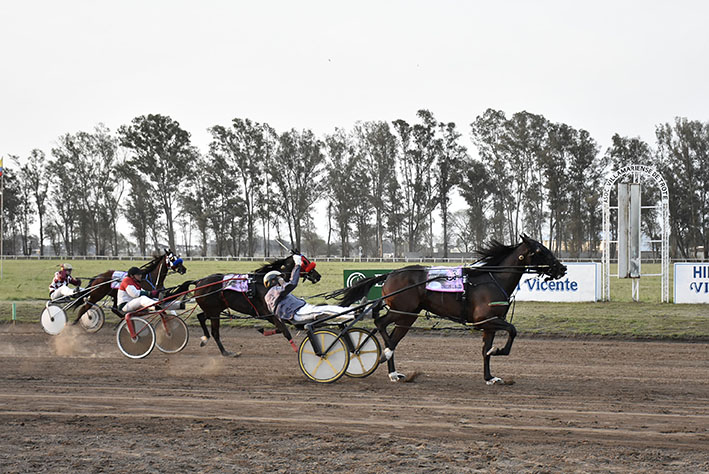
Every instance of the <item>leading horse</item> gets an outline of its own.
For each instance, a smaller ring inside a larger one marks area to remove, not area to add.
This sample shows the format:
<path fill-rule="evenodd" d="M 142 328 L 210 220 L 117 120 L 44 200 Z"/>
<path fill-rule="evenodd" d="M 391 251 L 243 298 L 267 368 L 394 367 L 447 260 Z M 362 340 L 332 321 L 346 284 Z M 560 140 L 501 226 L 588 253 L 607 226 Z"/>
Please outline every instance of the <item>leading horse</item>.
<path fill-rule="evenodd" d="M 466 282 L 463 293 L 447 293 L 428 290 L 425 284 L 430 281 L 427 268 L 419 265 L 410 266 L 382 275 L 363 280 L 351 288 L 332 293 L 331 296 L 341 296 L 341 305 L 349 305 L 363 298 L 373 285 L 384 281 L 382 303 L 375 309 L 375 323 L 385 343 L 382 361 L 387 360 L 390 381 L 405 380 L 406 376 L 396 371 L 394 360 L 394 350 L 423 310 L 442 318 L 451 320 L 482 331 L 484 379 L 488 385 L 504 383 L 503 379 L 490 375 L 490 357 L 509 355 L 517 330 L 506 318 L 512 296 L 524 272 L 532 272 L 547 276 L 547 280 L 562 278 L 567 270 L 545 246 L 526 235 L 521 235 L 522 242 L 516 245 L 506 245 L 494 240 L 476 252 L 481 258 L 478 266 L 462 267 L 462 277 Z M 506 331 L 509 335 L 503 348 L 492 347 L 496 331 Z M 382 309 L 384 302 L 389 310 L 379 318 L 376 311 Z M 393 323 L 395 328 L 387 333 L 387 327 Z M 385 296 L 397 291 L 402 291 L 390 297 Z"/>
<path fill-rule="evenodd" d="M 141 273 L 145 276 L 140 283 L 144 290 L 150 291 L 156 289 L 160 290 L 164 288 L 164 281 L 170 271 L 180 274 L 185 274 L 187 270 L 183 263 L 183 260 L 169 249 L 165 249 L 163 254 L 153 256 L 152 260 L 142 266 Z M 117 308 L 117 289 L 113 287 L 109 282 L 114 278 L 115 270 L 108 270 L 91 278 L 87 287 L 90 290 L 84 298 L 85 303 L 79 307 L 78 314 L 74 323 L 75 325 L 84 313 L 94 304 L 98 302 L 109 295 L 113 298 L 113 307 Z"/>
<path fill-rule="evenodd" d="M 230 278 L 224 280 L 227 275 L 221 273 L 213 274 L 198 280 L 185 281 L 173 294 L 177 294 L 187 291 L 190 285 L 194 285 L 193 296 L 201 311 L 197 316 L 204 335 L 199 345 L 205 346 L 210 337 L 205 320 L 210 319 L 211 334 L 223 356 L 235 356 L 236 354 L 226 350 L 221 342 L 219 329 L 220 325 L 221 313 L 225 310 L 230 309 L 242 314 L 266 319 L 276 327 L 276 332 L 281 332 L 288 341 L 295 347 L 291 334 L 283 322 L 269 311 L 264 300 L 267 290 L 263 283 L 263 276 L 274 269 L 288 276 L 294 267 L 294 259 L 291 256 L 265 264 L 250 274 L 234 276 L 232 278 L 248 280 L 253 292 L 251 296 L 246 292 L 236 291 L 225 289 L 224 285 L 229 283 Z M 321 279 L 321 275 L 315 270 L 315 263 L 308 261 L 304 256 L 301 268 L 301 278 L 316 283 Z"/>

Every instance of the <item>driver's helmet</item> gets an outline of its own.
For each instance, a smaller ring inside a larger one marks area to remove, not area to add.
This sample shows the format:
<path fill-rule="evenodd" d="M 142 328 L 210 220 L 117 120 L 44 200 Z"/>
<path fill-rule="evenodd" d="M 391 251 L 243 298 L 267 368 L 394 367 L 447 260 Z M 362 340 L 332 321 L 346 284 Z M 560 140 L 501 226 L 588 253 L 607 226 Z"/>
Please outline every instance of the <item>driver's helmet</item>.
<path fill-rule="evenodd" d="M 127 275 L 130 277 L 132 277 L 140 273 L 142 271 L 137 267 L 132 267 L 128 270 Z"/>
<path fill-rule="evenodd" d="M 263 281 L 265 288 L 269 288 L 277 284 L 279 280 L 282 276 L 281 272 L 277 271 L 274 270 L 267 273 L 264 277 Z"/>
<path fill-rule="evenodd" d="M 73 269 L 72 265 L 68 263 L 65 263 L 61 265 L 61 269 L 68 273 L 71 273 Z"/>

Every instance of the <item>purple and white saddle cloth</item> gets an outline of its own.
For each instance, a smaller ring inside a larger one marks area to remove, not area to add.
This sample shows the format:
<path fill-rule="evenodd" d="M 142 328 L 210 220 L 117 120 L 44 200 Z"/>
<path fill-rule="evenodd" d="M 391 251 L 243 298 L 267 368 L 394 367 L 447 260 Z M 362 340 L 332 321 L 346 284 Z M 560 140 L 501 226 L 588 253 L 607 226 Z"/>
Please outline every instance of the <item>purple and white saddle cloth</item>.
<path fill-rule="evenodd" d="M 427 279 L 442 277 L 433 281 L 429 281 L 426 286 L 427 290 L 439 292 L 463 292 L 464 288 L 462 274 L 462 267 L 430 267 L 428 270 L 428 274 Z"/>
<path fill-rule="evenodd" d="M 223 277 L 223 289 L 245 293 L 249 291 L 249 282 L 247 274 L 228 274 Z"/>
<path fill-rule="evenodd" d="M 127 271 L 114 271 L 112 275 L 112 280 L 116 281 L 112 281 L 111 285 L 110 285 L 112 289 L 118 289 L 122 280 L 127 275 Z"/>

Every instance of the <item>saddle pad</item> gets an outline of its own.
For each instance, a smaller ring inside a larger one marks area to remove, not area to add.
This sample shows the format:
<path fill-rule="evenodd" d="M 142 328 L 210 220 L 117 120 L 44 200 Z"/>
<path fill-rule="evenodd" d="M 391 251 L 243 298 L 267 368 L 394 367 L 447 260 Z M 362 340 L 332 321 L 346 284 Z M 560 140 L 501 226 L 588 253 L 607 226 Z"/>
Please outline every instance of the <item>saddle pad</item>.
<path fill-rule="evenodd" d="M 428 274 L 427 279 L 438 277 L 446 277 L 437 280 L 428 282 L 426 286 L 427 290 L 439 292 L 463 292 L 464 288 L 462 274 L 462 267 L 430 267 L 428 270 Z"/>
<path fill-rule="evenodd" d="M 249 288 L 249 282 L 247 274 L 228 274 L 223 277 L 223 290 L 230 290 L 244 293 L 248 292 Z"/>
<path fill-rule="evenodd" d="M 118 281 L 113 281 L 110 285 L 112 289 L 118 289 L 123 278 L 127 275 L 127 271 L 114 271 L 112 275 L 112 279 Z"/>

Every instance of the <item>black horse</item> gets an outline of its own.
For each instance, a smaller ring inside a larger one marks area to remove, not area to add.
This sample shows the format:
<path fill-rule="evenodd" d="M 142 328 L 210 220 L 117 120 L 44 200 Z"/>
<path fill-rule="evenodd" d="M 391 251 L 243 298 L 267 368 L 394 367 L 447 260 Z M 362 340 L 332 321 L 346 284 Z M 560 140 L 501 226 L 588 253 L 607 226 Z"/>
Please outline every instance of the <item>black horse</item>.
<path fill-rule="evenodd" d="M 387 313 L 379 318 L 375 313 L 375 323 L 385 343 L 382 361 L 387 360 L 390 380 L 397 381 L 405 379 L 405 375 L 397 372 L 394 363 L 394 349 L 417 319 L 420 311 L 425 310 L 437 316 L 467 325 L 483 331 L 484 378 L 487 384 L 504 383 L 500 378 L 492 376 L 490 372 L 490 356 L 509 355 L 516 333 L 515 327 L 506 320 L 511 295 L 515 290 L 524 272 L 530 271 L 546 275 L 548 280 L 562 278 L 567 270 L 544 245 L 522 234 L 520 244 L 508 246 L 494 240 L 476 253 L 481 257 L 479 266 L 463 267 L 462 272 L 467 284 L 464 293 L 446 293 L 427 290 L 426 284 L 429 278 L 427 267 L 416 265 L 403 268 L 390 273 L 363 280 L 356 285 L 343 291 L 332 293 L 342 297 L 341 305 L 350 305 L 365 296 L 373 285 L 383 281 L 383 301 L 388 307 Z M 507 331 L 508 338 L 504 348 L 492 347 L 496 331 Z M 405 288 L 410 288 L 389 297 L 385 296 Z M 393 323 L 395 327 L 391 332 L 387 332 L 387 327 Z M 383 307 L 382 302 L 377 310 Z"/>
<path fill-rule="evenodd" d="M 223 289 L 222 282 L 226 274 L 213 274 L 198 280 L 184 282 L 173 294 L 184 292 L 192 285 L 196 287 L 194 291 L 194 298 L 201 311 L 197 317 L 204 333 L 200 345 L 205 346 L 210 336 L 205 320 L 210 319 L 211 333 L 223 356 L 235 356 L 235 354 L 226 350 L 221 342 L 219 330 L 221 313 L 227 308 L 249 316 L 262 317 L 272 323 L 276 328 L 276 332 L 281 332 L 294 348 L 296 348 L 291 335 L 284 323 L 276 316 L 271 314 L 266 305 L 264 298 L 267 291 L 263 283 L 263 276 L 270 271 L 276 270 L 285 274 L 287 279 L 294 266 L 293 257 L 289 257 L 266 264 L 245 276 L 251 283 L 253 295 L 249 296 L 247 293 Z M 322 276 L 315 270 L 315 264 L 303 258 L 301 277 L 316 284 Z"/>

